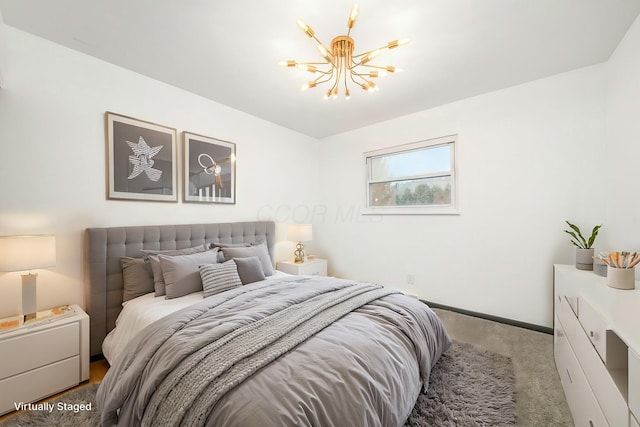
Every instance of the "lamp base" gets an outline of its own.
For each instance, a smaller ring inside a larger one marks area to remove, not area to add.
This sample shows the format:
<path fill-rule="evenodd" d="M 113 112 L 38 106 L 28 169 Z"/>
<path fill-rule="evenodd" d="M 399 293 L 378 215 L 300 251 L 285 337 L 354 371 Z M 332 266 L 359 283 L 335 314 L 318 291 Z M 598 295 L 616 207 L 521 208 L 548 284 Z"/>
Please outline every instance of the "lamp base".
<path fill-rule="evenodd" d="M 298 242 L 296 246 L 296 250 L 294 252 L 295 257 L 294 262 L 297 263 L 304 263 L 305 254 L 304 251 L 304 245 L 300 242 Z"/>
<path fill-rule="evenodd" d="M 22 278 L 22 310 L 24 318 L 24 321 L 35 319 L 37 310 L 36 309 L 37 306 L 36 301 L 36 282 L 37 274 L 33 273 L 29 273 L 21 276 Z"/>

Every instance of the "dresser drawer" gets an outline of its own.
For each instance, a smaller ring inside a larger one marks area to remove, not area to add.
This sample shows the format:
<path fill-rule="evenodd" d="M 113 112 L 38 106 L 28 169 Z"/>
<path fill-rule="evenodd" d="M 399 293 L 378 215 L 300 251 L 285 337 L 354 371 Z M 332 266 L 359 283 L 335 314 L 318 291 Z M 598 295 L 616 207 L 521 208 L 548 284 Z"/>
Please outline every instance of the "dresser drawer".
<path fill-rule="evenodd" d="M 608 425 L 605 417 L 594 395 L 589 387 L 588 381 L 581 369 L 580 365 L 573 352 L 565 334 L 561 321 L 556 318 L 556 327 L 554 341 L 554 355 L 556 364 L 567 402 L 571 410 L 575 426 L 596 427 L 607 427 Z"/>
<path fill-rule="evenodd" d="M 75 356 L 31 371 L 0 380 L 0 410 L 0 414 L 6 413 L 15 410 L 15 403 L 25 403 L 34 402 L 76 385 L 79 384 L 80 360 L 79 356 Z"/>
<path fill-rule="evenodd" d="M 592 391 L 596 398 L 609 424 L 616 427 L 625 427 L 629 424 L 627 403 L 586 334 L 579 323 L 577 317 L 564 315 L 559 317 L 566 333 L 568 342 L 575 355 Z M 579 313 L 582 315 L 583 305 L 579 305 Z"/>
<path fill-rule="evenodd" d="M 630 414 L 630 427 L 640 427 L 640 424 L 631 412 Z"/>
<path fill-rule="evenodd" d="M 607 327 L 606 323 L 596 311 L 583 299 L 579 297 L 578 301 L 579 311 L 578 319 L 589 339 L 597 351 L 603 361 L 606 361 L 606 331 Z"/>
<path fill-rule="evenodd" d="M 640 357 L 633 350 L 629 349 L 628 354 L 628 379 L 629 383 L 628 400 L 629 407 L 636 419 L 640 419 Z"/>
<path fill-rule="evenodd" d="M 26 371 L 53 363 L 70 357 L 79 355 L 79 324 L 75 322 L 31 333 L 27 333 L 0 341 L 0 353 L 3 357 L 0 366 L 0 380 L 7 378 Z"/>

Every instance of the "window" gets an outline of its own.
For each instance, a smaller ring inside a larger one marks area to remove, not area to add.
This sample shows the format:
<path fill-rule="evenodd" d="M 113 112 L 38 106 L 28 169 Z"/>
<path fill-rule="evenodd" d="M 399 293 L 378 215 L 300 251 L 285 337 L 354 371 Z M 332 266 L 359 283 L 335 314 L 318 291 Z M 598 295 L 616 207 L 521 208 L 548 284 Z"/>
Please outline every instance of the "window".
<path fill-rule="evenodd" d="M 364 153 L 366 166 L 366 208 L 363 213 L 370 214 L 457 214 L 456 163 L 455 165 L 456 152 L 455 148 L 457 135 L 445 137 Z"/>

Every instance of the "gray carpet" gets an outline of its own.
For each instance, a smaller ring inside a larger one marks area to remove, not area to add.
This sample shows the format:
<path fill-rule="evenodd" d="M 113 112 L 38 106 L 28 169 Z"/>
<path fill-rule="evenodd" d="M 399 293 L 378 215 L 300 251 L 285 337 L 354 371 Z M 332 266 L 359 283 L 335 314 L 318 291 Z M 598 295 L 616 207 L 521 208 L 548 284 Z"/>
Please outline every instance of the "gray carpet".
<path fill-rule="evenodd" d="M 426 394 L 421 394 L 411 415 L 405 426 L 449 426 L 453 427 L 494 426 L 515 426 L 516 410 L 514 388 L 514 372 L 511 359 L 474 345 L 456 341 L 438 362 L 432 371 L 429 389 Z M 10 427 L 47 427 L 51 426 L 80 427 L 97 425 L 98 415 L 95 409 L 95 395 L 98 385 L 93 384 L 70 392 L 50 402 L 55 409 L 50 413 L 43 411 L 27 411 L 14 415 L 0 425 Z M 58 411 L 58 402 L 69 405 L 92 403 L 93 411 Z"/>

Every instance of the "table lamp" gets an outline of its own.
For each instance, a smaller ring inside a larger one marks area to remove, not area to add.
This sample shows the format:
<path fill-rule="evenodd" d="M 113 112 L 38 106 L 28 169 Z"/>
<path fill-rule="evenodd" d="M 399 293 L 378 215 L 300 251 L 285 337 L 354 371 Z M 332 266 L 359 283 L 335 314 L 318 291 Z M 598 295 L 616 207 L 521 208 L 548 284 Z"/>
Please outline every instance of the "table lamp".
<path fill-rule="evenodd" d="M 22 275 L 22 305 L 24 321 L 30 320 L 36 318 L 36 282 L 37 274 L 29 270 L 51 267 L 56 265 L 56 251 L 55 236 L 51 235 L 24 235 L 22 236 L 0 236 L 0 271 L 8 272 L 21 271 L 27 271 L 28 273 Z"/>
<path fill-rule="evenodd" d="M 300 242 L 307 241 L 312 241 L 312 224 L 293 224 L 288 226 L 288 240 L 297 241 L 296 250 L 294 251 L 295 259 L 295 263 L 303 263 L 305 256 L 304 249 L 304 245 Z"/>

